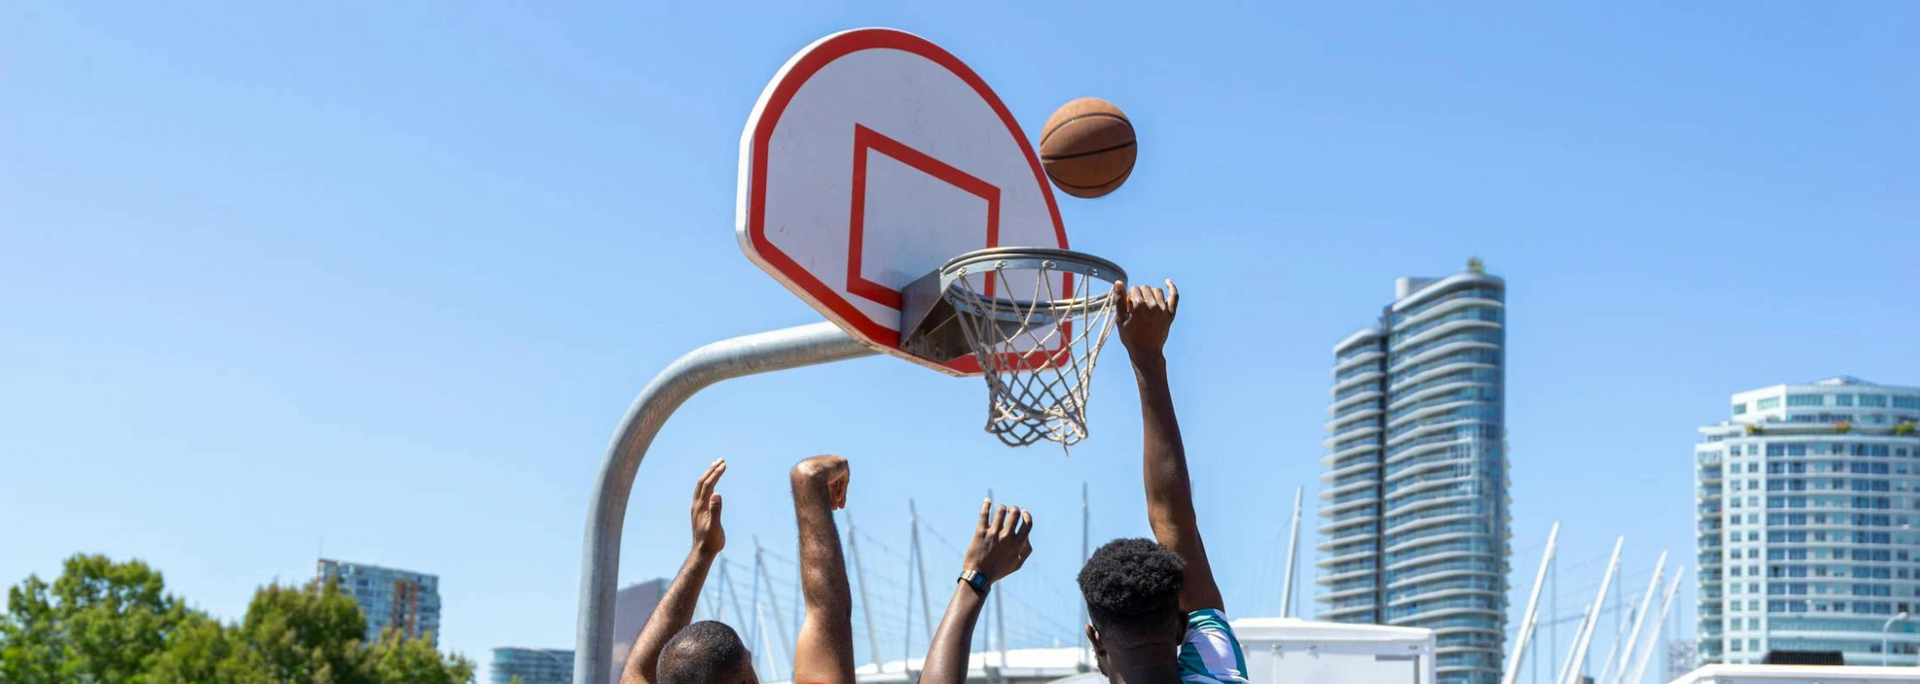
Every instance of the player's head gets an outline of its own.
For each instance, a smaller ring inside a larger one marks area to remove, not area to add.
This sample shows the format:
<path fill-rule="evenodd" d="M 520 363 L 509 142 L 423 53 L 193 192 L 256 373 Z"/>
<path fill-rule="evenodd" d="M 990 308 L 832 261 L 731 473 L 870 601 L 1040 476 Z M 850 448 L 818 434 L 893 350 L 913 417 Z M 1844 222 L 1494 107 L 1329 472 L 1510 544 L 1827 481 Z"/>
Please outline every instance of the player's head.
<path fill-rule="evenodd" d="M 1094 553 L 1077 577 L 1090 617 L 1088 632 L 1103 670 L 1111 676 L 1115 670 L 1107 667 L 1108 654 L 1122 651 L 1131 652 L 1163 653 L 1172 659 L 1183 636 L 1185 620 L 1179 609 L 1179 595 L 1184 583 L 1184 562 L 1176 553 L 1151 540 L 1135 538 L 1111 541 Z"/>
<path fill-rule="evenodd" d="M 735 631 L 726 625 L 715 621 L 701 621 L 690 624 L 670 639 L 661 652 L 657 666 L 657 684 L 759 684 L 751 664 L 750 653 Z"/>

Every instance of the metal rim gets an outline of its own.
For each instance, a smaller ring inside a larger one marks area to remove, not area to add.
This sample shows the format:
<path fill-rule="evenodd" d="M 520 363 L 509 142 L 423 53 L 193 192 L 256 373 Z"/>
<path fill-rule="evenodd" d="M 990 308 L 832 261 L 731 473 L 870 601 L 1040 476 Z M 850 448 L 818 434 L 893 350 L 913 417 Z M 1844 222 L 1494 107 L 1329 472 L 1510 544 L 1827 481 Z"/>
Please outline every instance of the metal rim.
<path fill-rule="evenodd" d="M 1055 248 L 1029 247 L 993 247 L 965 253 L 952 258 L 941 267 L 940 272 L 945 276 L 954 275 L 959 269 L 986 261 L 1054 261 L 1050 268 L 1104 278 L 1110 281 L 1123 281 L 1127 278 L 1124 270 L 1116 264 L 1104 258 L 1087 253 Z M 1062 268 L 1063 264 L 1074 268 Z M 1106 277 L 1110 273 L 1115 277 Z"/>
<path fill-rule="evenodd" d="M 1073 273 L 1110 282 L 1120 282 L 1126 279 L 1125 271 L 1109 260 L 1086 253 L 1054 248 L 1024 247 L 994 247 L 966 253 L 949 260 L 940 270 L 944 295 L 959 307 L 976 315 L 986 315 L 992 310 L 999 310 L 997 318 L 1016 321 L 1037 313 L 1050 317 L 1056 311 L 1067 312 L 1108 306 L 1113 295 L 1111 287 L 1093 297 L 1029 301 L 995 297 L 989 307 L 980 307 L 982 296 L 961 297 L 954 294 L 953 286 L 967 275 L 1003 270 L 1049 270 Z M 990 266 L 976 270 L 972 268 L 983 264 Z"/>

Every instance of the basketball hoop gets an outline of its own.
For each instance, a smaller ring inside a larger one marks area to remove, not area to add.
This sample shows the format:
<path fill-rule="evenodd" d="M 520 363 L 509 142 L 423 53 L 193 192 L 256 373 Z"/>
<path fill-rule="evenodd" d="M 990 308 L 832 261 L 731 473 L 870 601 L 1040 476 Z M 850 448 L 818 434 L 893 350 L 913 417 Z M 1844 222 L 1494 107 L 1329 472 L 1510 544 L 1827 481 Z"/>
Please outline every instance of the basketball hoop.
<path fill-rule="evenodd" d="M 1087 436 L 1086 409 L 1093 369 L 1111 330 L 1115 304 L 1114 283 L 1125 279 L 1124 271 L 1110 261 L 1088 254 L 1052 248 L 999 247 L 962 254 L 908 288 L 904 348 L 940 359 L 961 351 L 958 342 L 976 358 L 989 387 L 989 411 L 986 430 L 1010 446 L 1025 446 L 1045 439 L 1069 447 Z"/>

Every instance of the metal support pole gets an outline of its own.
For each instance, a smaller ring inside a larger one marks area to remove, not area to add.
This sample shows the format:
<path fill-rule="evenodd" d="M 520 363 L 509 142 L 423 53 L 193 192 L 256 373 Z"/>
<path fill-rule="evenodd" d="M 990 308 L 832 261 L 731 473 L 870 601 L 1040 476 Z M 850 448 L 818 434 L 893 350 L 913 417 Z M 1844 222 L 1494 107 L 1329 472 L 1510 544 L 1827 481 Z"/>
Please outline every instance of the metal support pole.
<path fill-rule="evenodd" d="M 997 624 L 997 644 L 999 648 L 999 660 L 1000 668 L 1004 670 L 1006 666 L 1007 648 L 1004 614 L 1004 605 L 1001 599 L 1007 589 L 999 586 L 999 591 L 993 591 L 990 597 Z M 994 499 L 991 487 L 986 495 L 989 500 Z M 984 666 L 985 660 L 984 656 L 982 660 Z"/>
<path fill-rule="evenodd" d="M 1086 672 L 1090 670 L 1088 663 L 1089 653 L 1085 628 L 1088 623 L 1087 605 L 1083 600 L 1078 602 L 1080 610 L 1080 621 L 1075 630 L 1078 636 L 1078 650 L 1077 671 Z M 1088 484 L 1083 480 L 1082 495 L 1082 553 L 1080 567 L 1084 568 L 1089 557 L 1089 541 L 1090 523 L 1088 489 Z"/>
<path fill-rule="evenodd" d="M 911 655 L 913 651 L 911 625 L 913 612 L 913 596 L 915 583 L 913 553 L 910 548 L 906 561 L 907 565 L 905 572 L 907 584 L 905 591 L 906 595 L 903 599 L 906 613 L 903 623 L 903 667 L 908 682 L 918 681 L 911 668 Z"/>
<path fill-rule="evenodd" d="M 878 630 L 873 621 L 869 595 L 864 577 L 864 568 L 858 548 L 857 540 L 858 534 L 850 509 L 844 511 L 848 525 L 847 543 L 853 561 L 863 617 L 870 643 L 870 657 L 877 673 L 883 671 L 883 665 Z"/>
<path fill-rule="evenodd" d="M 930 643 L 934 628 L 930 610 L 929 586 L 926 575 L 926 563 L 920 541 L 917 506 L 911 497 L 909 503 L 912 522 L 912 558 L 919 582 L 919 590 L 925 634 Z M 910 652 L 906 657 L 910 657 Z"/>
<path fill-rule="evenodd" d="M 760 642 L 766 657 L 772 681 L 778 681 L 781 677 L 779 662 L 774 656 L 774 647 L 771 641 L 770 632 L 764 629 L 765 612 L 758 600 L 757 590 L 754 605 L 756 625 L 755 630 L 761 638 Z"/>
<path fill-rule="evenodd" d="M 1574 650 L 1579 646 L 1576 635 L 1575 640 L 1570 643 L 1571 647 L 1561 662 L 1559 668 L 1559 674 L 1553 679 L 1553 684 L 1563 684 L 1569 679 L 1568 669 L 1574 664 L 1575 656 Z M 1595 606 L 1589 605 L 1582 609 L 1581 616 L 1581 626 L 1585 623 L 1589 612 L 1593 610 Z M 1559 621 L 1558 620 L 1548 623 L 1551 625 Z M 1580 625 L 1576 625 L 1577 631 Z"/>
<path fill-rule="evenodd" d="M 1609 588 L 1613 583 L 1619 567 L 1620 556 L 1624 543 L 1624 537 L 1620 537 L 1616 542 L 1598 592 L 1580 629 L 1576 634 L 1572 660 L 1569 664 L 1568 673 L 1560 684 L 1576 684 L 1581 676 L 1593 635 L 1598 626 L 1598 621 L 1603 612 Z"/>
<path fill-rule="evenodd" d="M 1662 598 L 1657 620 L 1653 624 L 1648 640 L 1628 678 L 1624 680 L 1625 684 L 1640 684 L 1644 677 L 1645 671 L 1662 634 L 1661 627 L 1668 617 L 1684 575 L 1684 565 L 1676 568 L 1673 578 Z"/>
<path fill-rule="evenodd" d="M 757 548 L 750 586 L 750 599 L 753 610 L 754 617 L 751 629 L 746 643 L 758 643 L 761 629 L 763 628 L 765 620 L 761 606 L 761 596 L 760 589 L 764 567 L 759 556 L 759 549 Z"/>
<path fill-rule="evenodd" d="M 1004 611 L 1004 605 L 1002 601 L 1006 589 L 1002 588 L 1000 591 L 994 592 L 992 596 L 998 634 L 997 639 L 999 650 L 999 659 L 1000 667 L 1004 670 L 1007 666 L 1008 647 Z"/>
<path fill-rule="evenodd" d="M 751 624 L 750 619 L 742 609 L 737 590 L 727 569 L 727 563 L 723 555 L 716 563 L 720 566 L 718 579 L 732 606 L 736 621 L 742 631 L 746 631 L 751 635 L 751 631 L 747 629 Z"/>
<path fill-rule="evenodd" d="M 1520 666 L 1524 661 L 1527 649 L 1537 625 L 1537 612 L 1541 595 L 1546 583 L 1548 568 L 1554 563 L 1560 523 L 1556 522 L 1551 528 L 1542 559 L 1517 636 L 1515 645 L 1511 654 L 1501 684 L 1516 684 L 1519 674 Z"/>
<path fill-rule="evenodd" d="M 1630 668 L 1631 661 L 1648 614 L 1652 610 L 1654 598 L 1664 577 L 1665 565 L 1668 555 L 1664 550 L 1658 558 L 1653 574 L 1645 591 L 1641 603 L 1628 631 L 1625 644 L 1620 650 L 1618 661 L 1619 670 L 1611 673 L 1611 677 L 1603 680 L 1618 684 L 1624 680 Z"/>
<path fill-rule="evenodd" d="M 699 390 L 728 379 L 867 356 L 876 353 L 854 340 L 833 324 L 825 322 L 727 339 L 703 346 L 680 357 L 649 382 L 628 409 L 602 461 L 589 506 L 584 542 L 573 682 L 596 684 L 609 680 L 621 536 L 634 479 L 652 441 L 676 409 Z"/>
<path fill-rule="evenodd" d="M 1295 590 L 1295 570 L 1298 552 L 1298 546 L 1301 518 L 1303 487 L 1297 487 L 1292 511 L 1291 528 L 1279 616 L 1283 618 L 1292 618 L 1293 595 Z"/>
<path fill-rule="evenodd" d="M 773 613 L 773 622 L 779 640 L 778 647 L 781 659 L 788 659 L 787 652 L 792 646 L 794 642 L 789 640 L 784 617 L 778 604 L 777 597 L 772 587 L 773 579 L 767 573 L 765 586 L 767 602 Z M 754 538 L 756 566 L 762 574 L 766 574 L 763 550 L 756 535 Z"/>
<path fill-rule="evenodd" d="M 1549 639 L 1549 645 L 1546 653 L 1548 657 L 1559 652 L 1558 629 L 1560 614 L 1557 607 L 1558 591 L 1558 563 L 1552 565 L 1549 574 L 1548 605 L 1548 613 L 1553 619 L 1549 621 L 1547 626 Z"/>

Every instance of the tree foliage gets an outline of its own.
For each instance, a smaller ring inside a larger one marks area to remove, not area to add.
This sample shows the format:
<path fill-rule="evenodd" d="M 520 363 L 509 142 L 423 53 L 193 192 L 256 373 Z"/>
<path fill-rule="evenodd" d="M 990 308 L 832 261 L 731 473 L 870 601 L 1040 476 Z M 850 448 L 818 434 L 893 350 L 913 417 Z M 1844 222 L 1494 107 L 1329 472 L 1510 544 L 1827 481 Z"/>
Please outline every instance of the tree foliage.
<path fill-rule="evenodd" d="M 139 561 L 115 563 L 103 556 L 77 555 L 67 560 L 60 577 L 50 584 L 33 575 L 8 591 L 7 613 L 0 615 L 0 681 L 9 684 L 463 684 L 473 680 L 473 662 L 437 651 L 431 636 L 412 640 L 390 630 L 372 644 L 365 644 L 365 620 L 357 605 L 334 586 L 312 583 L 299 587 L 272 584 L 258 589 L 240 623 L 228 625 L 189 607 L 180 599 L 165 593 L 163 576 Z"/>
<path fill-rule="evenodd" d="M 78 682 L 145 684 L 147 673 L 189 613 L 181 600 L 165 593 L 163 575 L 137 560 L 118 564 L 100 555 L 77 555 L 65 561 L 62 574 L 50 584 L 33 575 L 8 591 L 7 613 L 0 617 L 0 680 L 13 684 L 62 684 Z"/>

